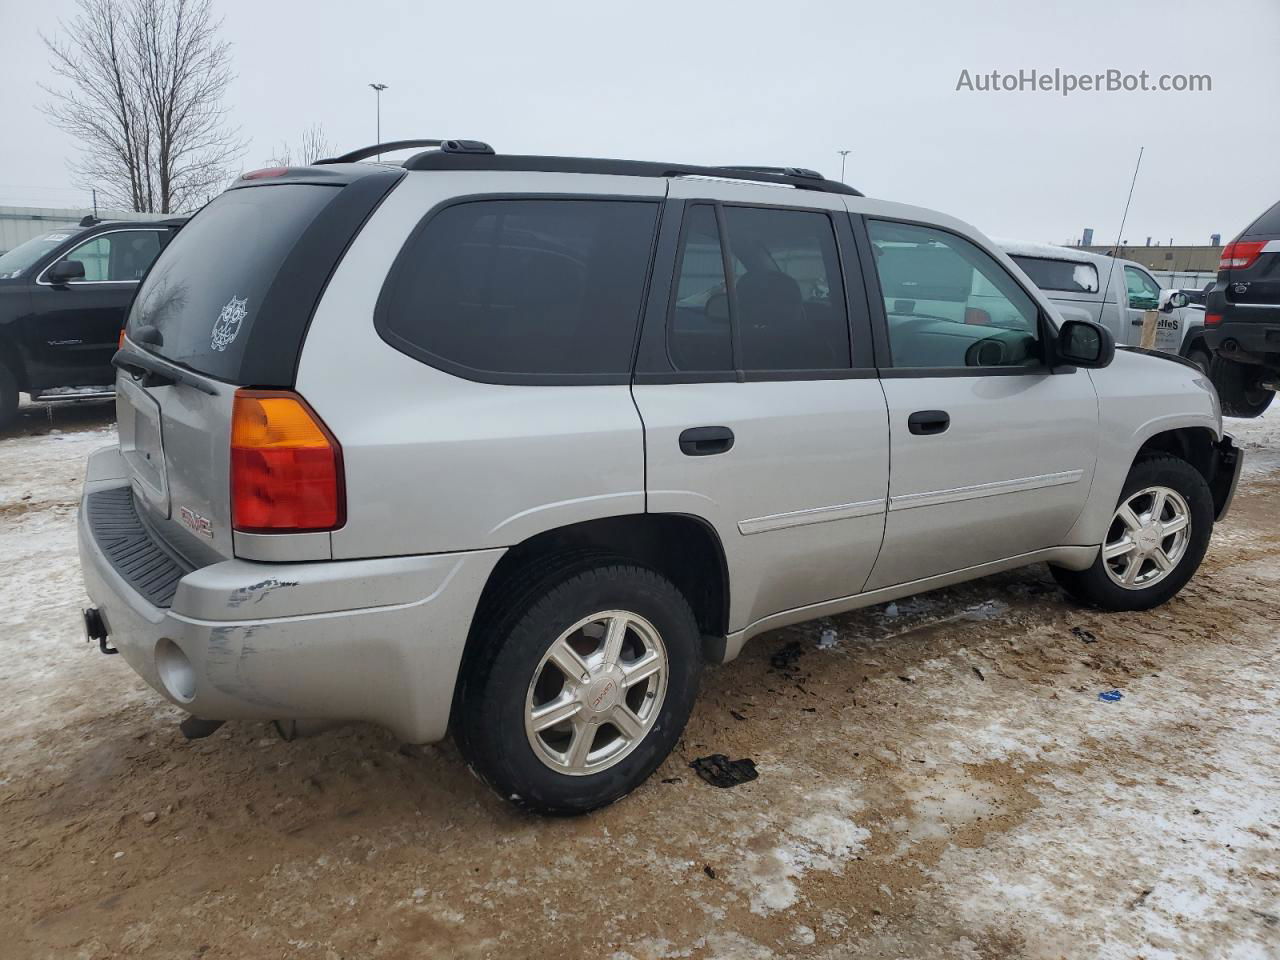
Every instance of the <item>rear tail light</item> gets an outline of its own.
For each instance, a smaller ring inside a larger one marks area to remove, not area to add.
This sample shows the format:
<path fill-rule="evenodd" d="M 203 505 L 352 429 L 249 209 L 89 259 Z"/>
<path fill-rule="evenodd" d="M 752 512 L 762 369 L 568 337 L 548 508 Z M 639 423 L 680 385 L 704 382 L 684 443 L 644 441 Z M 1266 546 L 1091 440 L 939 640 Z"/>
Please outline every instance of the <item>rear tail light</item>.
<path fill-rule="evenodd" d="M 118 339 L 118 349 L 122 349 L 124 347 L 125 337 L 125 332 L 123 328 L 122 328 L 119 334 Z"/>
<path fill-rule="evenodd" d="M 1219 265 L 1219 270 L 1247 269 L 1257 260 L 1266 244 L 1266 241 L 1234 241 L 1224 248 Z"/>
<path fill-rule="evenodd" d="M 1204 322 L 1206 326 L 1216 326 L 1221 324 L 1223 320 L 1223 315 L 1220 314 L 1206 313 Z"/>
<path fill-rule="evenodd" d="M 338 528 L 346 521 L 341 448 L 326 426 L 301 397 L 290 391 L 238 390 L 235 396 L 232 415 L 231 444 L 231 485 L 232 525 L 237 532 L 270 533 L 318 531 Z"/>

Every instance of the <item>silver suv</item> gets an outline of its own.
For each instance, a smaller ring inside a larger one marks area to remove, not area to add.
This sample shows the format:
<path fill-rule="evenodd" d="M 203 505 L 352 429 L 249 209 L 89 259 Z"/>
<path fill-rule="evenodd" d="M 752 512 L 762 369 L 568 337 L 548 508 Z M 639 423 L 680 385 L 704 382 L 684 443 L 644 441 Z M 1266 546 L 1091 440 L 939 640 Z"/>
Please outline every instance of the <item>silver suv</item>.
<path fill-rule="evenodd" d="M 454 734 L 467 761 L 501 796 L 542 813 L 580 813 L 613 801 L 643 782 L 671 751 L 692 709 L 704 663 L 726 663 L 760 632 L 1042 561 L 1074 597 L 1114 611 L 1147 608 L 1168 600 L 1190 579 L 1233 492 L 1242 459 L 1222 428 L 1215 390 L 1193 366 L 1114 347 L 1110 333 L 1086 321 L 1066 321 L 1009 258 L 971 226 L 927 210 L 872 199 L 810 171 L 501 155 L 474 141 L 413 141 L 426 148 L 401 165 L 356 162 L 406 144 L 382 145 L 308 167 L 251 172 L 199 212 L 161 255 L 140 289 L 117 357 L 119 445 L 91 456 L 78 524 L 90 636 L 123 657 L 159 693 L 200 720 L 372 721 L 417 744 Z"/>

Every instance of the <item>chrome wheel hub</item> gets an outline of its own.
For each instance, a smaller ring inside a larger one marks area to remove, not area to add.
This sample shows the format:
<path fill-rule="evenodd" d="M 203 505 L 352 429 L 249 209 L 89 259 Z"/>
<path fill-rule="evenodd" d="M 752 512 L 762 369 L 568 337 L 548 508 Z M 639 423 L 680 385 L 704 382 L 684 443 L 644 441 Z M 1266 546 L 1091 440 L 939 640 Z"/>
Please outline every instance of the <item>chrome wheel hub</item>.
<path fill-rule="evenodd" d="M 551 645 L 535 672 L 526 696 L 525 731 L 536 756 L 548 767 L 569 775 L 590 775 L 614 765 L 634 750 L 655 726 L 666 691 L 668 668 L 666 649 L 658 632 L 648 620 L 628 611 L 610 610 L 583 618 L 559 636 Z"/>
<path fill-rule="evenodd" d="M 1127 497 L 1117 509 L 1103 547 L 1104 566 L 1110 579 L 1124 589 L 1142 589 L 1162 581 L 1175 569 L 1186 552 L 1191 528 L 1189 508 L 1184 498 L 1174 489 L 1153 485 Z"/>

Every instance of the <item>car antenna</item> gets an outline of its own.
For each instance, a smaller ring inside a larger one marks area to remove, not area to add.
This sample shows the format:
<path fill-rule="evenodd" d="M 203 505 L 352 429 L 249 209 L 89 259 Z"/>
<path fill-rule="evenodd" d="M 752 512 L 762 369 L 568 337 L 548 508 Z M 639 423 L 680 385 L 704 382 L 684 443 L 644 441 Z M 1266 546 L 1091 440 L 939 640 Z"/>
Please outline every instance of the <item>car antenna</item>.
<path fill-rule="evenodd" d="M 1106 297 L 1110 287 L 1110 282 L 1114 269 L 1115 261 L 1119 257 L 1124 228 L 1143 154 L 1145 147 L 1141 146 L 1130 187 L 1112 256 L 1108 271 L 1106 282 L 1103 287 L 1103 299 L 1099 317 L 1101 320 L 1101 310 L 1105 308 Z M 1117 301 L 1117 310 L 1120 305 Z"/>

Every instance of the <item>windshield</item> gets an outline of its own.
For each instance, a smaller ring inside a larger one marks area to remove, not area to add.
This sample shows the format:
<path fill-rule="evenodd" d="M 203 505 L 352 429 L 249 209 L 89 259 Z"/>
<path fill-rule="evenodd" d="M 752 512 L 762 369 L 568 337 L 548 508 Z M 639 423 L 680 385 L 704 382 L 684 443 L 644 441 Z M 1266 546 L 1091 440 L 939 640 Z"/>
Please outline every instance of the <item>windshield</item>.
<path fill-rule="evenodd" d="M 140 288 L 128 321 L 129 338 L 166 358 L 212 377 L 238 383 L 254 325 L 271 322 L 261 314 L 261 306 L 281 267 L 303 232 L 339 191 L 330 186 L 281 184 L 269 186 L 231 190 L 214 199 L 175 236 L 156 262 Z M 154 327 L 158 334 L 139 342 L 136 332 L 143 326 Z M 276 351 L 296 350 L 298 344 L 271 343 Z"/>
<path fill-rule="evenodd" d="M 0 279 L 13 279 L 18 277 L 30 267 L 65 241 L 74 236 L 77 231 L 68 230 L 51 232 L 31 239 L 0 256 Z"/>

